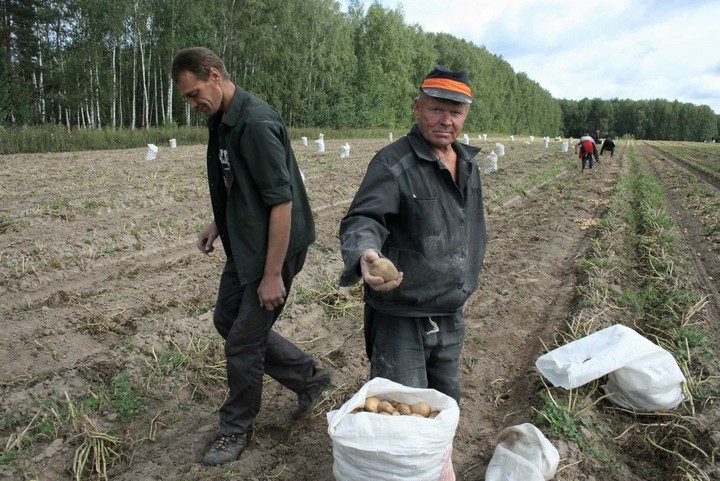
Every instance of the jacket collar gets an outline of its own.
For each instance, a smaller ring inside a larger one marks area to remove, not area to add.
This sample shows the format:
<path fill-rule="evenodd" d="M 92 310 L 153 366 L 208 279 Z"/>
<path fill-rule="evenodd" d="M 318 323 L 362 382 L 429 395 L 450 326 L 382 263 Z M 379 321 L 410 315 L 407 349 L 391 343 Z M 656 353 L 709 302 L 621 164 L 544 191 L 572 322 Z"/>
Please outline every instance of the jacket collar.
<path fill-rule="evenodd" d="M 235 89 L 231 103 L 227 112 L 218 111 L 211 116 L 208 120 L 209 125 L 216 125 L 221 122 L 230 127 L 234 126 L 238 121 L 245 104 L 247 92 L 235 84 Z"/>
<path fill-rule="evenodd" d="M 419 130 L 419 129 L 416 123 L 408 134 L 408 136 L 411 146 L 417 155 L 424 160 L 435 162 L 436 158 L 427 142 Z M 459 161 L 468 162 L 473 162 L 477 154 L 480 152 L 481 148 L 467 145 L 456 140 L 451 144 L 457 155 Z"/>

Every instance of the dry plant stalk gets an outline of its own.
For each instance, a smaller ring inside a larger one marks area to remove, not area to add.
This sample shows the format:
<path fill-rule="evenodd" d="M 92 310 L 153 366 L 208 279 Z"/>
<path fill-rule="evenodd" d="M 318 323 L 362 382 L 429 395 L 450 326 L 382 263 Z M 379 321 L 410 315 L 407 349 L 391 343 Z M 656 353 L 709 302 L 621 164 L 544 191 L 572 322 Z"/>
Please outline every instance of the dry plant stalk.
<path fill-rule="evenodd" d="M 76 481 L 82 481 L 87 472 L 91 472 L 101 480 L 108 480 L 107 469 L 121 458 L 118 448 L 122 445 L 122 440 L 118 437 L 99 430 L 94 422 L 86 415 L 78 413 L 76 407 L 65 391 L 72 428 L 73 438 L 81 438 L 81 445 L 75 450 L 72 468 Z"/>

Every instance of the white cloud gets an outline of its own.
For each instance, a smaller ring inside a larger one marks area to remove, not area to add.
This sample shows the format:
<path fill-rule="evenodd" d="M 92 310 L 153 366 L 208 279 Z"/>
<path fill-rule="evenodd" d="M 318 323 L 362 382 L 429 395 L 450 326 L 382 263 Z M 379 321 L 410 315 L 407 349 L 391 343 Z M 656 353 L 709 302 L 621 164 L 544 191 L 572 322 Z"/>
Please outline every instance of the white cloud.
<path fill-rule="evenodd" d="M 512 2 L 501 0 L 457 0 L 452 3 L 422 0 L 380 0 L 385 8 L 400 8 L 404 13 L 406 23 L 420 25 L 425 31 L 448 33 L 487 48 L 490 53 L 502 56 L 518 72 L 523 72 L 557 98 L 629 98 L 635 100 L 660 98 L 707 105 L 720 115 L 720 51 L 717 34 L 720 23 L 720 2 L 709 0 L 606 0 L 586 9 L 581 2 L 566 0 L 516 0 Z M 372 0 L 363 0 L 367 9 Z"/>

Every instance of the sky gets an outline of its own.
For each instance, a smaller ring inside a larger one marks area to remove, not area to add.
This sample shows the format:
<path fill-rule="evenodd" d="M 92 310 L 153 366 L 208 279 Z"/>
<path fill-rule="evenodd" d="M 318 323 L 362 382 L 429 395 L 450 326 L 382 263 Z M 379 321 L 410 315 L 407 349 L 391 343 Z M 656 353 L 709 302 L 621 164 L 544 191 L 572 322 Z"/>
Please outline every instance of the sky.
<path fill-rule="evenodd" d="M 443 32 L 484 47 L 491 53 L 500 56 L 511 65 L 515 72 L 524 72 L 555 98 L 578 100 L 586 98 L 643 100 L 656 98 L 708 106 L 720 116 L 720 0 L 608 0 L 592 3 L 572 0 L 360 0 L 366 10 L 373 3 L 378 3 L 387 9 L 402 10 L 406 25 L 419 25 L 425 32 Z M 340 0 L 341 9 L 347 11 L 347 0 Z"/>

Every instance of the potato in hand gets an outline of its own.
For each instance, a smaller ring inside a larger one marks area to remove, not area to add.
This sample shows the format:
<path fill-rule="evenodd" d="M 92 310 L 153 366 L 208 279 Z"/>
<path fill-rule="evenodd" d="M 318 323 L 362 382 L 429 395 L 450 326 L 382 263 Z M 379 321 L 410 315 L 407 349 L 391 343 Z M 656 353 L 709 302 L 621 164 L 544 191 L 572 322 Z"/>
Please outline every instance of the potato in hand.
<path fill-rule="evenodd" d="M 398 278 L 399 274 L 396 268 L 393 263 L 389 259 L 385 258 L 378 258 L 370 264 L 370 269 L 369 271 L 371 275 L 376 276 L 383 278 L 386 282 L 395 280 Z"/>

